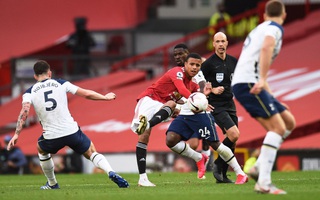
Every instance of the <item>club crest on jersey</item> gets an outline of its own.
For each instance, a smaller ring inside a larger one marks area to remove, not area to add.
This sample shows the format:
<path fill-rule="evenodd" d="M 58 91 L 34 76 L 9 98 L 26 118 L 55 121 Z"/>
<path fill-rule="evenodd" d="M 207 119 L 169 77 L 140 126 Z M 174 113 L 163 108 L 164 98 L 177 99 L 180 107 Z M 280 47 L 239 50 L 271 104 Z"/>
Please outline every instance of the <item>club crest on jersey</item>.
<path fill-rule="evenodd" d="M 218 83 L 222 82 L 222 81 L 224 78 L 224 74 L 222 73 L 216 73 L 216 78 L 217 82 L 220 82 Z"/>

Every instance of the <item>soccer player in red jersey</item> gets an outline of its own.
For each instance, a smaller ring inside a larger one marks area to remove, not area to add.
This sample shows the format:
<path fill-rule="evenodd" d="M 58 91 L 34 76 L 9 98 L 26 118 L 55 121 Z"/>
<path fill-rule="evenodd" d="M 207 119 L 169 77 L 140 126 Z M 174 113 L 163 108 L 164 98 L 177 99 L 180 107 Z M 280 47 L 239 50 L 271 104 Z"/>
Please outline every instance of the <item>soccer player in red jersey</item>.
<path fill-rule="evenodd" d="M 136 154 L 138 167 L 140 176 L 138 184 L 140 186 L 156 186 L 149 181 L 146 172 L 146 162 L 147 146 L 151 132 L 151 128 L 156 125 L 167 119 L 172 115 L 176 116 L 175 109 L 177 103 L 181 104 L 185 103 L 180 99 L 183 97 L 188 98 L 190 94 L 199 90 L 199 85 L 193 81 L 193 77 L 196 76 L 200 69 L 202 61 L 201 56 L 195 53 L 191 53 L 187 56 L 184 67 L 175 67 L 167 72 L 138 96 L 137 100 L 138 102 L 135 109 L 135 114 L 131 126 L 132 131 L 138 134 L 138 142 L 136 148 Z M 205 87 L 205 91 L 211 92 L 210 88 Z"/>

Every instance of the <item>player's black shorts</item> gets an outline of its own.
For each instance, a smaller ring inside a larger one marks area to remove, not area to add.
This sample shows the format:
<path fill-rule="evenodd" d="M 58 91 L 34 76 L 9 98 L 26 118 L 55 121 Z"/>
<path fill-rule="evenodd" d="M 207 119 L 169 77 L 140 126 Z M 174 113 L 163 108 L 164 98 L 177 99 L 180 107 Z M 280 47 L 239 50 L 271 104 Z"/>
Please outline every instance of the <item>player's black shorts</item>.
<path fill-rule="evenodd" d="M 61 149 L 66 146 L 68 146 L 76 152 L 80 154 L 82 154 L 86 152 L 89 148 L 91 143 L 91 140 L 79 129 L 76 133 L 66 136 L 60 138 L 52 139 L 45 139 L 42 134 L 38 139 L 38 143 L 41 149 L 46 152 L 49 153 L 54 154 L 56 153 Z"/>
<path fill-rule="evenodd" d="M 218 113 L 215 113 L 217 114 L 212 113 L 215 120 L 215 122 L 220 128 L 223 132 L 225 134 L 227 130 L 234 126 L 234 125 L 238 126 L 238 117 L 237 117 L 235 112 L 232 112 L 222 111 Z"/>
<path fill-rule="evenodd" d="M 211 105 L 214 106 L 214 109 L 212 113 L 211 113 L 213 116 L 217 125 L 218 125 L 223 132 L 223 134 L 225 134 L 227 130 L 235 125 L 238 126 L 238 117 L 237 117 L 235 104 L 233 100 L 228 100 L 230 101 L 216 102 L 210 102 Z"/>

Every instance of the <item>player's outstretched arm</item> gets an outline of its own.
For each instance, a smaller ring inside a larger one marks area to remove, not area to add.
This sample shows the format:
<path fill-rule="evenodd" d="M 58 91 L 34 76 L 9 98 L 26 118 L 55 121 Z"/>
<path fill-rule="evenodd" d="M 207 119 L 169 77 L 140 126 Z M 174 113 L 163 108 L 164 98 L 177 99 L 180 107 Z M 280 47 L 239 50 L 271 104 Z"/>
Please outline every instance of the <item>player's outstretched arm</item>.
<path fill-rule="evenodd" d="M 200 88 L 200 92 L 204 93 L 204 92 L 206 85 L 206 81 L 200 81 L 198 84 Z"/>
<path fill-rule="evenodd" d="M 17 142 L 19 136 L 21 132 L 29 114 L 30 109 L 31 105 L 29 102 L 26 102 L 22 104 L 22 108 L 21 110 L 17 121 L 15 133 L 11 140 L 9 142 L 7 146 L 7 150 L 9 151 Z"/>
<path fill-rule="evenodd" d="M 183 97 L 188 98 L 191 94 L 191 93 L 186 87 L 183 81 L 181 80 L 176 80 L 178 81 L 174 81 L 174 85 L 175 85 L 178 91 Z"/>
<path fill-rule="evenodd" d="M 77 92 L 75 94 L 79 96 L 83 97 L 87 99 L 94 100 L 104 100 L 108 101 L 113 100 L 116 98 L 116 94 L 112 93 L 113 92 L 108 93 L 105 95 L 103 95 L 92 90 L 85 89 L 81 88 L 78 88 Z"/>

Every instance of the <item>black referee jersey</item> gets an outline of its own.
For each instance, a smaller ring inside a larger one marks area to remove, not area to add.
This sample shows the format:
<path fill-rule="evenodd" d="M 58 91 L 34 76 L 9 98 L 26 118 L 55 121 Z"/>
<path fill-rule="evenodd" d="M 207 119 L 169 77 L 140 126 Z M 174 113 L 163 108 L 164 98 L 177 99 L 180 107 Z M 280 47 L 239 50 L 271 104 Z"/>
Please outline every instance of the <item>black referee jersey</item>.
<path fill-rule="evenodd" d="M 233 94 L 231 88 L 231 84 L 233 73 L 235 69 L 237 63 L 237 59 L 234 57 L 227 54 L 225 60 L 223 60 L 218 56 L 216 54 L 212 54 L 206 61 L 202 63 L 201 69 L 206 80 L 207 81 L 211 82 L 213 87 L 223 86 L 225 90 L 222 94 L 218 95 L 216 95 L 212 93 L 209 95 L 209 103 L 214 106 L 216 105 L 217 106 L 228 102 L 233 100 Z"/>

